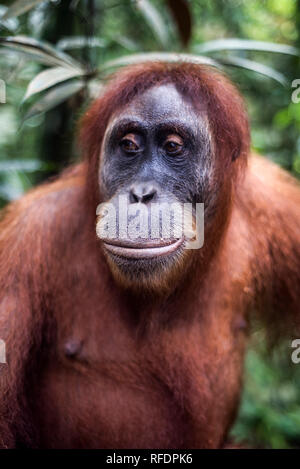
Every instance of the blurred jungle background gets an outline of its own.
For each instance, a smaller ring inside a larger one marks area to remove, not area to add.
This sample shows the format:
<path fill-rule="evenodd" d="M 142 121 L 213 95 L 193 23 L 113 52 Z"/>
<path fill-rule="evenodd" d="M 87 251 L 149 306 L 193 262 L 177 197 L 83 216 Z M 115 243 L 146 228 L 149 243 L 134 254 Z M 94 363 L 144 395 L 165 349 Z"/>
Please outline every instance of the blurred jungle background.
<path fill-rule="evenodd" d="M 99 93 L 109 74 L 120 66 L 153 58 L 177 61 L 178 53 L 191 54 L 191 60 L 207 63 L 223 68 L 238 86 L 246 99 L 251 119 L 253 148 L 284 167 L 296 176 L 300 177 L 300 105 L 291 101 L 292 94 L 300 85 L 300 0 L 56 0 L 48 1 L 30 0 L 0 1 L 0 203 L 1 207 L 38 183 L 55 174 L 79 156 L 76 140 L 76 123 L 91 98 Z M 291 343 L 285 343 L 272 355 L 265 347 L 262 332 L 257 330 L 246 359 L 246 382 L 238 418 L 232 433 L 235 440 L 248 442 L 250 446 L 266 448 L 300 447 L 300 365 L 291 364 Z"/>

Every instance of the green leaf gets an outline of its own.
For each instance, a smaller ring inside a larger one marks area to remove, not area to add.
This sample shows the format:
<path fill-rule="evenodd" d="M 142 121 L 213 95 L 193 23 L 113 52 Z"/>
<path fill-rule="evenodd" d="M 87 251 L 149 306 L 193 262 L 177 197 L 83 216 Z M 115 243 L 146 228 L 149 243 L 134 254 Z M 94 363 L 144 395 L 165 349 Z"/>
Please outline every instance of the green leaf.
<path fill-rule="evenodd" d="M 164 48 L 168 48 L 169 40 L 169 36 L 167 28 L 158 11 L 149 0 L 137 0 L 136 5 L 137 9 L 141 12 L 145 19 L 148 24 L 152 30 L 155 36 L 159 41 Z"/>
<path fill-rule="evenodd" d="M 139 45 L 134 41 L 125 36 L 119 35 L 115 35 L 109 40 L 113 43 L 116 43 L 120 45 L 124 48 L 130 51 L 135 52 L 141 49 Z"/>
<path fill-rule="evenodd" d="M 90 80 L 88 84 L 88 90 L 89 96 L 91 99 L 95 99 L 98 98 L 104 88 L 104 86 L 102 82 L 98 80 L 94 79 L 96 80 Z"/>
<path fill-rule="evenodd" d="M 46 112 L 55 107 L 75 94 L 85 87 L 85 83 L 82 81 L 77 81 L 75 82 L 59 85 L 45 94 L 45 95 L 34 104 L 30 108 L 24 117 L 23 122 L 41 113 Z"/>
<path fill-rule="evenodd" d="M 99 38 L 95 37 L 89 38 L 82 36 L 74 36 L 69 38 L 70 37 L 63 38 L 56 44 L 57 48 L 62 50 L 71 49 L 78 49 L 86 47 L 98 47 L 102 48 L 106 46 L 108 42 L 104 39 Z"/>
<path fill-rule="evenodd" d="M 27 173 L 15 171 L 9 171 L 5 176 L 5 183 L 1 184 L 0 191 L 0 197 L 1 197 L 9 201 L 17 199 L 22 196 L 25 191 L 29 189 L 32 185 L 26 174 Z"/>
<path fill-rule="evenodd" d="M 43 169 L 45 165 L 43 162 L 36 160 L 24 160 L 17 160 L 13 159 L 15 160 L 1 161 L 0 162 L 0 173 L 4 173 L 12 171 L 30 172 L 34 172 Z"/>
<path fill-rule="evenodd" d="M 0 5 L 0 24 L 6 28 L 10 34 L 15 31 L 16 31 L 19 26 L 19 22 L 17 18 L 13 18 L 3 19 L 4 16 L 8 9 L 8 8 L 2 5 Z"/>
<path fill-rule="evenodd" d="M 230 57 L 223 59 L 218 59 L 224 65 L 229 65 L 237 67 L 247 69 L 245 70 L 253 71 L 273 79 L 279 83 L 284 86 L 288 86 L 289 82 L 284 75 L 272 68 L 258 62 L 253 61 L 246 59 L 238 57 Z"/>
<path fill-rule="evenodd" d="M 108 71 L 113 68 L 116 68 L 128 65 L 138 64 L 147 62 L 151 61 L 176 63 L 185 62 L 200 64 L 204 64 L 222 68 L 219 62 L 208 57 L 204 56 L 195 55 L 189 54 L 175 53 L 159 52 L 150 52 L 148 53 L 141 53 L 128 55 L 109 61 L 105 62 L 100 68 L 100 72 L 104 72 Z"/>
<path fill-rule="evenodd" d="M 17 0 L 10 6 L 4 15 L 1 19 L 2 22 L 2 20 L 6 20 L 13 17 L 16 17 L 28 11 L 36 6 L 38 4 L 45 0 Z"/>
<path fill-rule="evenodd" d="M 80 1 L 81 0 L 72 0 L 70 7 L 71 9 L 75 10 L 77 7 Z"/>
<path fill-rule="evenodd" d="M 195 46 L 194 50 L 198 53 L 207 53 L 226 50 L 240 50 L 257 51 L 279 53 L 291 55 L 298 56 L 300 55 L 300 51 L 296 48 L 285 44 L 278 44 L 270 42 L 259 41 L 251 40 L 246 40 L 234 38 L 230 38 L 228 39 L 222 39 L 210 41 Z"/>
<path fill-rule="evenodd" d="M 75 77 L 82 76 L 84 72 L 75 69 L 60 67 L 54 67 L 43 71 L 34 77 L 32 81 L 29 84 L 25 95 L 23 99 L 23 103 L 25 101 L 35 94 L 45 90 L 57 84 Z"/>
<path fill-rule="evenodd" d="M 19 53 L 23 54 L 36 60 L 44 64 L 48 65 L 65 66 L 73 68 L 81 69 L 81 65 L 70 56 L 52 46 L 44 41 L 40 41 L 30 37 L 24 36 L 14 36 L 10 37 L 0 37 L 0 46 L 7 47 L 14 50 Z"/>

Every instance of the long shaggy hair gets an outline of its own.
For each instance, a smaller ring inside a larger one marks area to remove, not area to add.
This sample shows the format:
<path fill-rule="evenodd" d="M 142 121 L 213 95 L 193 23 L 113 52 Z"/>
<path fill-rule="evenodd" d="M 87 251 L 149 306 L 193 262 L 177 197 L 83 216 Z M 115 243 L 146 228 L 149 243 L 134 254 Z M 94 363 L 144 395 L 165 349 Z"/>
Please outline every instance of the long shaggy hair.
<path fill-rule="evenodd" d="M 215 69 L 200 65 L 151 63 L 130 67 L 118 72 L 83 118 L 80 137 L 84 155 L 83 162 L 64 172 L 54 181 L 40 186 L 6 208 L 0 222 L 0 338 L 6 342 L 7 364 L 0 364 L 0 447 L 32 446 L 47 447 L 153 447 L 164 448 L 221 447 L 237 410 L 241 386 L 248 317 L 255 311 L 265 322 L 268 336 L 273 330 L 293 335 L 300 331 L 300 195 L 299 184 L 278 167 L 260 157 L 249 154 L 249 129 L 243 102 L 235 87 Z M 136 95 L 155 85 L 172 82 L 195 107 L 207 112 L 219 168 L 217 176 L 224 190 L 212 237 L 199 252 L 202 261 L 189 270 L 188 281 L 182 282 L 167 300 L 138 298 L 122 290 L 113 279 L 96 236 L 96 207 L 101 200 L 98 179 L 99 160 L 104 133 L 110 118 Z M 73 338 L 76 346 L 71 360 L 72 348 Z"/>

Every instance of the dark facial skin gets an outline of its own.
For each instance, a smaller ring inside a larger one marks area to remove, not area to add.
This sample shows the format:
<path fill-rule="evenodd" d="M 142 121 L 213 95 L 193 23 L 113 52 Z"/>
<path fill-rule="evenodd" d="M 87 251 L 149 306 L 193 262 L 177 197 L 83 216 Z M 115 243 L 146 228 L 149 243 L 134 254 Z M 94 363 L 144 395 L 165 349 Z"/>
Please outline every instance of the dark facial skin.
<path fill-rule="evenodd" d="M 106 131 L 102 150 L 99 174 L 101 192 L 104 201 L 115 202 L 119 195 L 127 195 L 129 203 L 177 202 L 184 203 L 205 202 L 212 173 L 210 134 L 205 114 L 198 111 L 177 90 L 173 84 L 167 84 L 154 87 L 138 96 L 117 115 L 113 116 Z M 148 256 L 136 255 L 134 251 L 132 257 L 126 251 L 122 256 L 122 250 L 116 248 L 108 249 L 107 255 L 111 266 L 117 267 L 118 273 L 133 281 L 137 275 L 145 279 L 154 273 L 159 274 L 161 278 L 167 275 L 170 271 L 186 254 L 183 243 L 160 255 L 155 255 L 155 251 Z M 141 240 L 139 244 L 154 247 L 146 240 Z M 125 244 L 116 241 L 115 245 Z"/>
<path fill-rule="evenodd" d="M 121 190 L 126 190 L 126 185 L 154 181 L 161 186 L 161 192 L 166 190 L 183 202 L 190 201 L 199 194 L 201 182 L 201 174 L 209 169 L 210 140 L 208 126 L 205 116 L 199 118 L 199 113 L 179 93 L 173 84 L 154 87 L 135 99 L 116 116 L 112 118 L 105 135 L 100 173 L 100 184 L 102 193 L 107 201 Z"/>

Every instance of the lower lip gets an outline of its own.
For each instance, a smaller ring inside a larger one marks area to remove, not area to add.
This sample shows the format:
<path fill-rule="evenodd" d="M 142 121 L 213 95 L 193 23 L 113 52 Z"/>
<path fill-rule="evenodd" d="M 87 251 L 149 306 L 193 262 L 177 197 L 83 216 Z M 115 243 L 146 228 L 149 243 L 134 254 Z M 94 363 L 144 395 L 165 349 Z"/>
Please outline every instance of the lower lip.
<path fill-rule="evenodd" d="M 134 259 L 146 259 L 164 256 L 168 255 L 172 253 L 177 250 L 184 240 L 183 238 L 182 238 L 172 243 L 167 245 L 163 245 L 155 247 L 138 247 L 140 248 L 132 247 L 124 247 L 119 245 L 113 244 L 109 244 L 104 242 L 104 246 L 107 251 L 118 256 Z"/>

